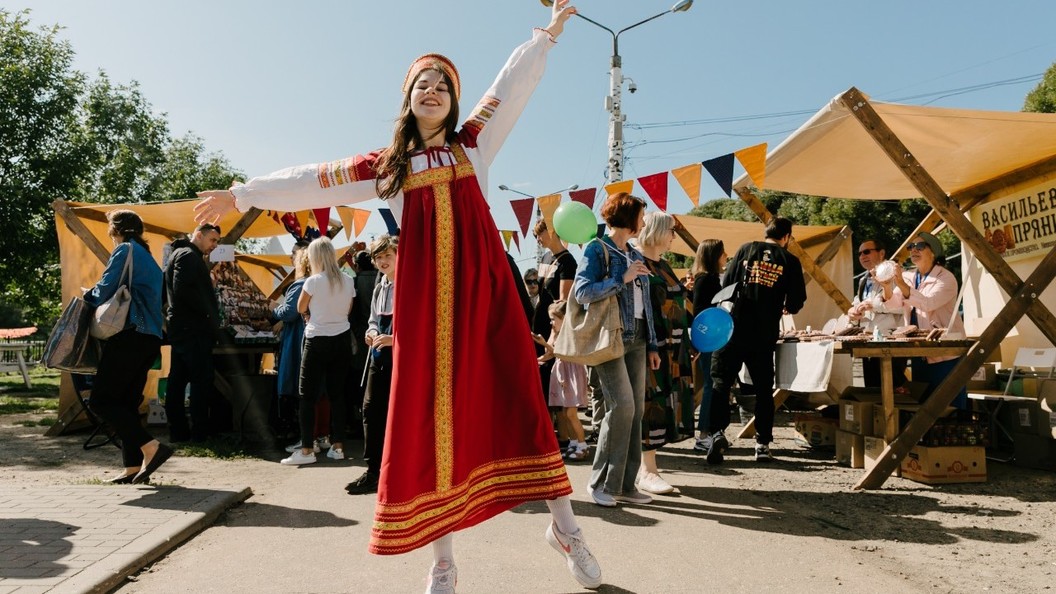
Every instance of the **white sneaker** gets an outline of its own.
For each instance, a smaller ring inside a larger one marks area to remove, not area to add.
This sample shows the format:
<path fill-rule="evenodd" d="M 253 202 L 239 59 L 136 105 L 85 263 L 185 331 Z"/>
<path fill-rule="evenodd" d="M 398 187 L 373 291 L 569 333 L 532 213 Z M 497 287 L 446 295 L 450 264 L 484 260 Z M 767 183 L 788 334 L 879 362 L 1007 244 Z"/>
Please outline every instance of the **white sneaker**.
<path fill-rule="evenodd" d="M 674 488 L 661 477 L 657 474 L 648 472 L 642 475 L 639 480 L 637 485 L 639 489 L 648 493 L 657 494 L 665 494 L 673 492 Z"/>
<path fill-rule="evenodd" d="M 583 537 L 581 529 L 574 534 L 562 534 L 553 520 L 546 531 L 546 539 L 549 544 L 566 558 L 567 566 L 577 581 L 585 588 L 594 589 L 599 587 L 602 583 L 602 579 L 600 566 L 589 550 Z"/>
<path fill-rule="evenodd" d="M 301 448 L 301 442 L 297 442 L 296 444 L 289 444 L 286 448 L 286 453 L 295 453 L 293 452 Z M 323 450 L 319 448 L 319 443 L 317 442 L 314 444 L 312 444 L 312 450 L 318 453 Z"/>
<path fill-rule="evenodd" d="M 426 594 L 454 594 L 457 581 L 457 569 L 453 562 L 446 560 L 442 560 L 434 565 L 431 570 L 427 587 Z"/>
<path fill-rule="evenodd" d="M 317 460 L 315 454 L 309 454 L 307 455 L 303 454 L 301 449 L 297 449 L 288 457 L 281 460 L 280 463 L 284 465 L 293 465 L 297 466 L 315 463 Z"/>
<path fill-rule="evenodd" d="M 346 459 L 342 449 L 331 446 L 326 455 L 330 459 L 337 460 L 341 460 Z"/>

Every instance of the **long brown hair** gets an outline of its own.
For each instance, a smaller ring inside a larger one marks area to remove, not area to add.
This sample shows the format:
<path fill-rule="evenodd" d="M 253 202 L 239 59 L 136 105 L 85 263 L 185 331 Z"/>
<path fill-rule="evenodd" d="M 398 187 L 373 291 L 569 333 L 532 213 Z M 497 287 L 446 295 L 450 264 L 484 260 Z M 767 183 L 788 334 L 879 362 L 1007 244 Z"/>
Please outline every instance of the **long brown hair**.
<path fill-rule="evenodd" d="M 412 153 L 426 148 L 425 141 L 419 133 L 416 118 L 412 112 L 410 102 L 416 79 L 408 88 L 405 94 L 400 114 L 396 120 L 393 141 L 387 148 L 382 151 L 375 165 L 377 195 L 383 199 L 392 198 L 400 191 L 410 171 L 410 158 Z M 448 75 L 437 68 L 448 87 L 451 97 L 451 108 L 444 122 L 445 141 L 453 142 L 456 138 L 459 121 L 459 113 L 458 100 L 455 95 L 453 82 Z"/>
<path fill-rule="evenodd" d="M 699 274 L 708 273 L 717 274 L 722 272 L 719 268 L 719 262 L 721 257 L 724 252 L 724 245 L 722 241 L 718 239 L 705 239 L 700 242 L 696 251 L 694 262 L 692 266 L 691 272 L 694 277 Z"/>

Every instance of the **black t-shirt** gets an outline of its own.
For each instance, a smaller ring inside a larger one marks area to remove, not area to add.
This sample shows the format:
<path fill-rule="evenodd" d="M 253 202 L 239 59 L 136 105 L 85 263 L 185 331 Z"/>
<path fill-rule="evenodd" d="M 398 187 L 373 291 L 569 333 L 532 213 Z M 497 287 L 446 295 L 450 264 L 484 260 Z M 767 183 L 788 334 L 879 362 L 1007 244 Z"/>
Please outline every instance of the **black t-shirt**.
<path fill-rule="evenodd" d="M 693 297 L 693 314 L 695 316 L 704 310 L 715 306 L 711 303 L 715 296 L 721 289 L 720 277 L 718 273 L 700 273 L 694 278 Z"/>
<path fill-rule="evenodd" d="M 741 293 L 742 298 L 736 306 L 734 314 L 734 337 L 751 340 L 775 341 L 779 332 L 779 322 L 784 309 L 791 314 L 798 313 L 805 303 L 806 291 L 802 268 L 798 258 L 777 244 L 766 242 L 752 242 L 742 246 L 730 261 L 723 276 L 723 287 L 738 281 L 743 282 Z"/>
<path fill-rule="evenodd" d="M 543 257 L 538 269 L 539 273 L 541 290 L 545 290 L 555 302 L 560 299 L 560 285 L 562 280 L 574 280 L 577 270 L 577 264 L 574 258 L 566 249 L 556 254 L 548 253 Z"/>

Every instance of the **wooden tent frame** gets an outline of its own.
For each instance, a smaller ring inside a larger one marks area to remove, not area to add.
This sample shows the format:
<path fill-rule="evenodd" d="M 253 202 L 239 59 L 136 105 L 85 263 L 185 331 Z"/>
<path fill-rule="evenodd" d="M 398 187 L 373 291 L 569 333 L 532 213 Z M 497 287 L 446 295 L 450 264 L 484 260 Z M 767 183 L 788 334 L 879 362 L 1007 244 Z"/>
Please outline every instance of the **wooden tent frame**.
<path fill-rule="evenodd" d="M 994 193 L 1052 172 L 1056 170 L 1056 154 L 1026 166 L 1006 173 L 954 194 L 947 194 L 881 117 L 864 94 L 853 86 L 838 99 L 931 206 L 932 210 L 893 255 L 896 259 L 907 255 L 906 243 L 922 231 L 933 231 L 946 226 L 971 249 L 977 260 L 1011 298 L 982 333 L 978 340 L 921 407 L 906 427 L 881 453 L 875 466 L 854 485 L 854 489 L 875 489 L 880 487 L 952 402 L 972 375 L 989 357 L 1012 328 L 1025 314 L 1052 344 L 1056 344 L 1056 317 L 1038 298 L 1056 276 L 1056 250 L 1052 248 L 1026 280 L 1022 280 L 984 238 L 965 215 L 971 208 L 986 201 Z M 738 194 L 765 224 L 773 216 L 749 189 L 737 189 Z M 802 251 L 789 247 L 803 261 Z"/>

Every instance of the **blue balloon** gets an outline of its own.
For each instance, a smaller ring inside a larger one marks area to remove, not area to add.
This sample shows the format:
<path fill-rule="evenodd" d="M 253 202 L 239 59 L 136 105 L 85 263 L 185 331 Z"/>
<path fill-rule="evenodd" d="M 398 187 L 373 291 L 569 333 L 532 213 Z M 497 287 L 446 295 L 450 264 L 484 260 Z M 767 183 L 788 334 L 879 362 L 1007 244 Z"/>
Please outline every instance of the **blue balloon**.
<path fill-rule="evenodd" d="M 733 321 L 731 315 L 724 309 L 717 307 L 711 307 L 697 314 L 692 323 L 690 334 L 692 344 L 700 352 L 712 352 L 720 349 L 727 344 L 733 333 Z"/>

